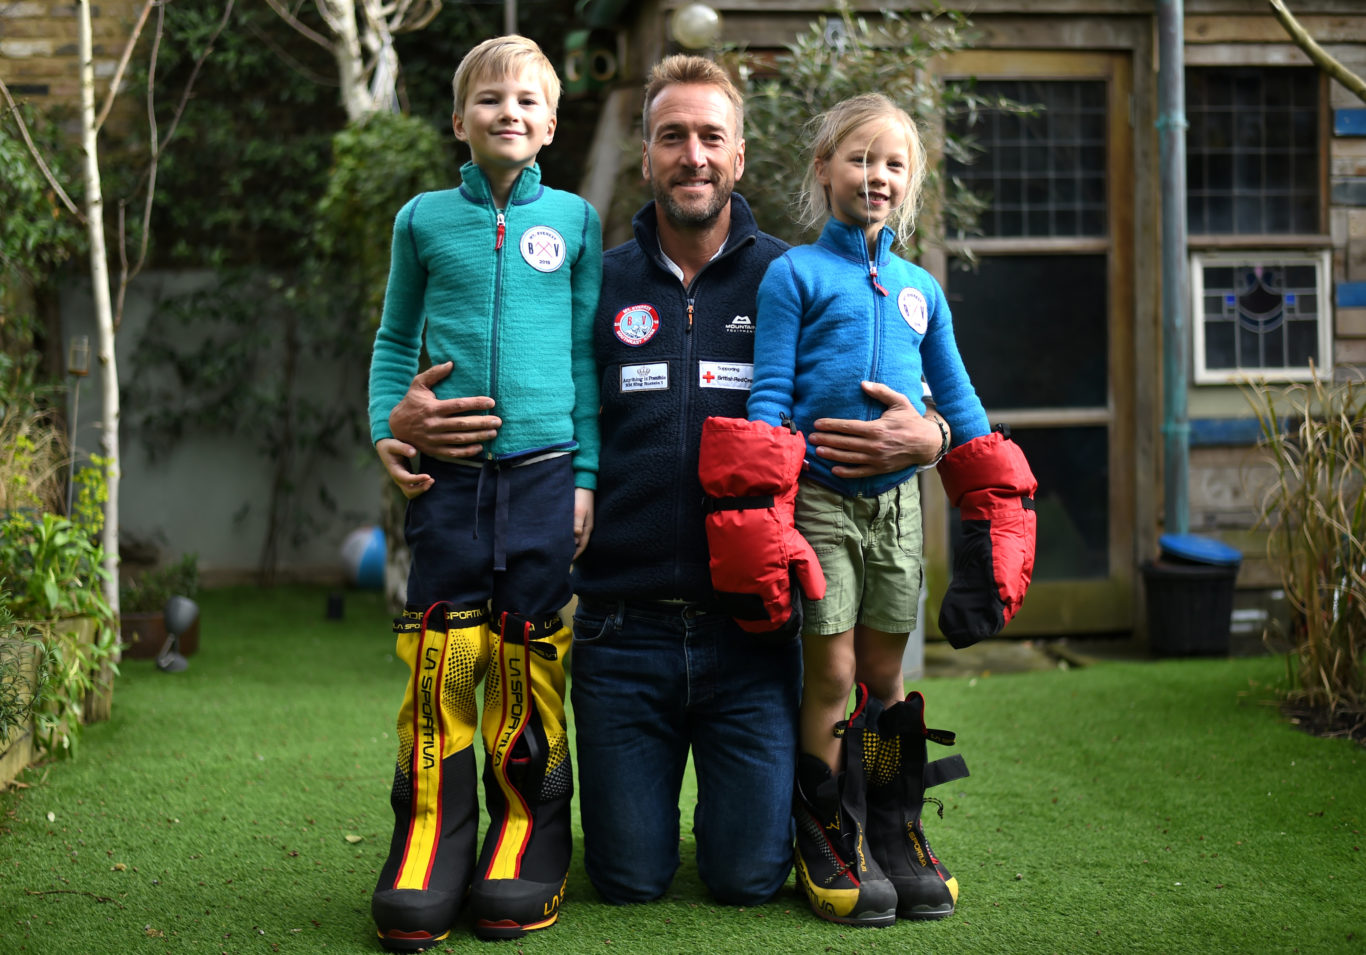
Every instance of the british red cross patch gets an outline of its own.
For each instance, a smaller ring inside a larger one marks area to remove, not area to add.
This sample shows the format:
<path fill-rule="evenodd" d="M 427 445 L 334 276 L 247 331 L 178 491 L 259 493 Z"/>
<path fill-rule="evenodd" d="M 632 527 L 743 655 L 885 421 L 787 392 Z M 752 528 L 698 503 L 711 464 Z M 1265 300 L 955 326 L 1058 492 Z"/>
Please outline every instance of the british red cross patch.
<path fill-rule="evenodd" d="M 636 304 L 624 308 L 618 312 L 614 320 L 614 331 L 618 339 L 627 346 L 637 347 L 646 343 L 655 335 L 659 327 L 660 319 L 655 309 L 650 304 Z"/>

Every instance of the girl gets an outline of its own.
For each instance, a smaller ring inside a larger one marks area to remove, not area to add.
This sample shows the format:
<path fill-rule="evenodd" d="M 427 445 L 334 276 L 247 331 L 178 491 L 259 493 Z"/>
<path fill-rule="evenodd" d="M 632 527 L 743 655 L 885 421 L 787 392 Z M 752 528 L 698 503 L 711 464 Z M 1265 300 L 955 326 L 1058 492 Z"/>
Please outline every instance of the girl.
<path fill-rule="evenodd" d="M 922 579 L 921 520 L 915 466 L 892 474 L 847 480 L 833 474 L 830 461 L 809 452 L 796 503 L 796 523 L 820 559 L 827 583 L 825 599 L 804 603 L 804 681 L 796 799 L 797 872 L 817 915 L 847 924 L 884 925 L 901 918 L 940 918 L 952 913 L 958 888 L 924 841 L 919 817 L 924 785 L 923 697 L 906 700 L 901 669 L 903 650 L 915 622 Z M 815 244 L 793 248 L 770 265 L 759 289 L 753 388 L 748 403 L 748 417 L 778 426 L 786 415 L 805 434 L 822 418 L 878 418 L 884 408 L 862 392 L 861 382 L 879 382 L 911 397 L 923 414 L 922 376 L 947 424 L 939 457 L 956 445 L 989 433 L 988 421 L 957 351 L 945 294 L 930 273 L 890 252 L 913 232 L 927 161 L 916 124 L 906 112 L 878 93 L 848 99 L 815 119 L 811 161 L 799 201 L 804 226 L 825 225 Z M 862 685 L 853 719 L 844 719 L 854 684 Z"/>

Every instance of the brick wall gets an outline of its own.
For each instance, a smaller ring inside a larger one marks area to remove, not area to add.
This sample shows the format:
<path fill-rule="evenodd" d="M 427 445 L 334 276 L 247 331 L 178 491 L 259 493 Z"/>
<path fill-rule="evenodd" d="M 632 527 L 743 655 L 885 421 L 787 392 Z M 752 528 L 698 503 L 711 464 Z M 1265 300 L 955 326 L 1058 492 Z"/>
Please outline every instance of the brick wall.
<path fill-rule="evenodd" d="M 35 0 L 0 1 L 0 77 L 10 88 L 15 98 L 46 106 L 68 105 L 74 108 L 79 105 L 78 5 L 71 3 L 52 3 Z M 106 0 L 91 9 L 94 64 L 98 98 L 103 96 L 141 7 L 141 0 Z"/>

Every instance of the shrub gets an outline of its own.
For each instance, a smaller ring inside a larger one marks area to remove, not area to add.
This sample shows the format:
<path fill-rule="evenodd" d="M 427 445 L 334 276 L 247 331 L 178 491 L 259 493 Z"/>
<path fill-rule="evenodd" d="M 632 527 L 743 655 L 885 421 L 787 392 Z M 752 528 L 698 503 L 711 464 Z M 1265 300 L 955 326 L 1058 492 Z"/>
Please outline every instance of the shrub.
<path fill-rule="evenodd" d="M 1279 572 L 1289 602 L 1296 616 L 1289 662 L 1291 673 L 1291 701 L 1339 713 L 1360 713 L 1366 710 L 1366 676 L 1361 668 L 1366 651 L 1366 446 L 1366 384 L 1359 380 L 1326 383 L 1316 376 L 1312 382 L 1274 389 L 1261 385 L 1246 391 L 1262 430 L 1261 446 L 1274 466 L 1276 477 L 1260 504 L 1260 522 L 1268 531 L 1268 555 Z"/>

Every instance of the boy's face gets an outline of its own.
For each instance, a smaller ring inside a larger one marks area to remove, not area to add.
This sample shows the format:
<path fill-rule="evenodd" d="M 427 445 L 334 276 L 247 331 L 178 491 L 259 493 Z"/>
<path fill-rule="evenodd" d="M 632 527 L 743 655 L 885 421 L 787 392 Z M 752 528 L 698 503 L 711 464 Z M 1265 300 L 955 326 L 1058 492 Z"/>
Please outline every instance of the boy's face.
<path fill-rule="evenodd" d="M 552 141 L 557 119 L 551 110 L 543 84 L 529 70 L 500 77 L 484 76 L 473 81 L 464 104 L 463 115 L 453 115 L 453 129 L 457 138 L 469 144 L 473 160 L 484 169 L 519 169 L 532 163 L 541 148 Z"/>

